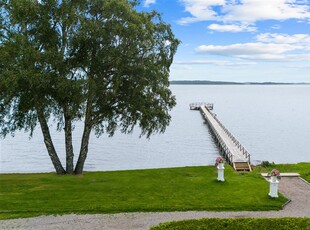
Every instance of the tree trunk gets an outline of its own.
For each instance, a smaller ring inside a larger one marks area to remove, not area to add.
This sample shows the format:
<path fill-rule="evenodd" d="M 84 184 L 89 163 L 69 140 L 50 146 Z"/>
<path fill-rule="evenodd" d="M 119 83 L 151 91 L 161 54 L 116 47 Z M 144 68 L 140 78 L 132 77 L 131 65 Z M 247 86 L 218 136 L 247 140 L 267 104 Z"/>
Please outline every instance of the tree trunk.
<path fill-rule="evenodd" d="M 79 156 L 75 169 L 75 174 L 82 174 L 83 172 L 84 164 L 87 156 L 88 150 L 89 140 L 92 127 L 92 119 L 91 115 L 92 109 L 92 103 L 90 98 L 87 103 L 86 113 L 85 118 L 84 125 L 84 129 L 82 138 L 80 151 Z"/>
<path fill-rule="evenodd" d="M 64 127 L 65 135 L 66 154 L 66 170 L 67 174 L 73 174 L 73 170 L 74 166 L 73 163 L 74 155 L 72 141 L 72 120 L 70 117 L 70 116 L 66 110 L 67 110 L 66 108 L 64 112 L 65 116 L 65 129 Z"/>
<path fill-rule="evenodd" d="M 82 138 L 81 147 L 79 156 L 75 169 L 75 174 L 82 174 L 83 172 L 84 165 L 87 155 L 88 151 L 88 147 L 91 130 L 91 125 L 85 124 L 85 125 Z"/>
<path fill-rule="evenodd" d="M 62 165 L 60 160 L 58 156 L 52 141 L 48 126 L 44 115 L 43 112 L 44 111 L 37 110 L 38 114 L 38 117 L 41 128 L 43 134 L 45 146 L 46 146 L 47 150 L 55 169 L 57 174 L 60 175 L 66 174 L 66 172 Z"/>

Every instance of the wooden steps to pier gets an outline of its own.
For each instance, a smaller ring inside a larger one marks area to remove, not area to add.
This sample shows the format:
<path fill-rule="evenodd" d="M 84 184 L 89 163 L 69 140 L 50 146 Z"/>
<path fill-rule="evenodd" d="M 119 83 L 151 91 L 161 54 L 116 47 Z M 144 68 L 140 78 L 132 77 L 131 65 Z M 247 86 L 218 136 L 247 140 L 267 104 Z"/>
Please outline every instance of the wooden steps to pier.
<path fill-rule="evenodd" d="M 237 171 L 251 171 L 251 167 L 249 163 L 250 162 L 233 162 L 233 168 Z"/>
<path fill-rule="evenodd" d="M 231 133 L 210 110 L 213 109 L 213 104 L 203 103 L 193 103 L 190 105 L 190 109 L 196 110 L 196 105 L 201 107 L 198 108 L 206 121 L 214 137 L 214 138 L 218 145 L 221 153 L 228 163 L 237 171 L 251 171 L 250 156 L 248 152 L 241 144 Z"/>

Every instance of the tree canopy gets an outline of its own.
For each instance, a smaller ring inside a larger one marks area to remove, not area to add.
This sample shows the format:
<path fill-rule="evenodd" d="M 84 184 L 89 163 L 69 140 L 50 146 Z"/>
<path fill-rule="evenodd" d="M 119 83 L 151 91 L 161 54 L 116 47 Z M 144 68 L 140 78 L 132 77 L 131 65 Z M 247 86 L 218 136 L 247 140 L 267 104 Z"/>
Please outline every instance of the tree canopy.
<path fill-rule="evenodd" d="M 2 137 L 23 129 L 32 133 L 39 123 L 44 138 L 44 142 L 57 174 L 81 174 L 87 157 L 90 134 L 93 130 L 98 137 L 104 133 L 112 136 L 118 128 L 124 133 L 130 133 L 136 125 L 141 128 L 141 134 L 150 137 L 151 133 L 164 132 L 171 119 L 169 112 L 177 102 L 169 89 L 169 70 L 179 42 L 175 37 L 169 25 L 165 23 L 157 12 L 140 12 L 136 11 L 137 1 L 117 0 L 0 0 L 1 13 L 0 18 L 0 133 Z M 49 128 L 49 122 L 57 123 L 57 130 L 64 130 L 66 161 L 66 167 L 63 166 L 54 147 Z M 72 144 L 72 132 L 76 121 L 85 123 L 77 162 L 74 167 L 74 152 Z"/>

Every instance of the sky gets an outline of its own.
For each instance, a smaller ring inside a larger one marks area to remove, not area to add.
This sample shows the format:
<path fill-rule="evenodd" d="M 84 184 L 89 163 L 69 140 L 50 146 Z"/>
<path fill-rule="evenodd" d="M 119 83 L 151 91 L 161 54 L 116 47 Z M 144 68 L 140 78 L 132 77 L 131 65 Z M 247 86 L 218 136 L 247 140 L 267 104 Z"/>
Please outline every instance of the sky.
<path fill-rule="evenodd" d="M 175 35 L 182 42 L 179 47 L 170 70 L 170 80 L 202 80 L 248 82 L 306 82 L 310 84 L 310 0 L 142 0 L 140 6 L 142 10 L 147 11 L 155 10 L 162 14 L 163 20 L 170 24 Z"/>

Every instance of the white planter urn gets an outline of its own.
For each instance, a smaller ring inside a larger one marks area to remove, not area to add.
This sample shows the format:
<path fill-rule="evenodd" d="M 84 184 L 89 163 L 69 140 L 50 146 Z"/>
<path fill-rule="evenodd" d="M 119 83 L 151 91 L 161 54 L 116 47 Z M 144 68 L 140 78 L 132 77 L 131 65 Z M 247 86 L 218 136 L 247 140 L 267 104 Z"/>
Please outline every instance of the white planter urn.
<path fill-rule="evenodd" d="M 225 181 L 224 176 L 224 171 L 225 167 L 224 169 L 224 163 L 218 163 L 217 167 L 218 171 L 218 175 L 217 180 L 220 181 Z"/>
<path fill-rule="evenodd" d="M 271 176 L 270 179 L 272 182 L 276 182 L 277 180 L 277 176 Z"/>
<path fill-rule="evenodd" d="M 270 181 L 269 179 L 270 187 L 269 193 L 268 195 L 273 198 L 278 198 L 278 187 L 279 181 L 278 181 L 276 176 L 271 176 Z"/>

